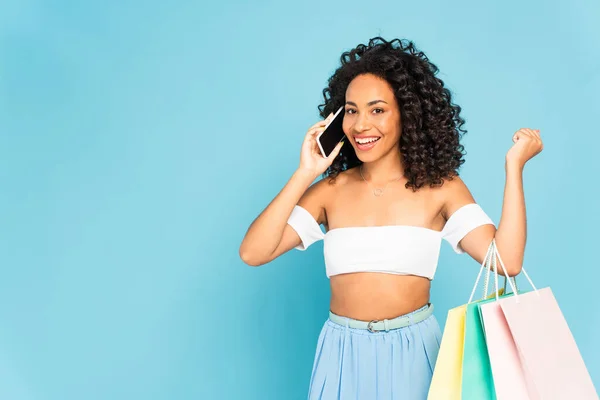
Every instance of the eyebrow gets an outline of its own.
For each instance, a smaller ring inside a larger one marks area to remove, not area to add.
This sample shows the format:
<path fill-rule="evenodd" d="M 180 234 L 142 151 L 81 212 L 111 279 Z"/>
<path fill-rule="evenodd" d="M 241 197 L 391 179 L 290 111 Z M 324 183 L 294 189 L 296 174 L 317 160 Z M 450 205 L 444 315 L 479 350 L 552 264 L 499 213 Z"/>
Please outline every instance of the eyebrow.
<path fill-rule="evenodd" d="M 370 106 L 376 104 L 380 102 L 387 104 L 388 104 L 387 102 L 377 99 L 379 100 L 374 100 L 367 103 L 367 106 Z M 345 104 L 350 105 L 357 107 L 357 106 L 354 102 L 350 101 L 345 102 L 347 103 Z"/>

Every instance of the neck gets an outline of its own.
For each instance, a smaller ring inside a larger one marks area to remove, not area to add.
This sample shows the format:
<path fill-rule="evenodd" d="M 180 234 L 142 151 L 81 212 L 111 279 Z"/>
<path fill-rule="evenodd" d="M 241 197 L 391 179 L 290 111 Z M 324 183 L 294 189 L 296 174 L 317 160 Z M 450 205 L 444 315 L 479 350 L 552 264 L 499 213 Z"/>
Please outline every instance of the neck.
<path fill-rule="evenodd" d="M 362 173 L 366 180 L 374 184 L 385 184 L 391 181 L 396 180 L 402 176 L 404 172 L 401 157 L 398 152 L 391 152 L 377 160 L 370 162 L 366 162 L 362 164 Z"/>

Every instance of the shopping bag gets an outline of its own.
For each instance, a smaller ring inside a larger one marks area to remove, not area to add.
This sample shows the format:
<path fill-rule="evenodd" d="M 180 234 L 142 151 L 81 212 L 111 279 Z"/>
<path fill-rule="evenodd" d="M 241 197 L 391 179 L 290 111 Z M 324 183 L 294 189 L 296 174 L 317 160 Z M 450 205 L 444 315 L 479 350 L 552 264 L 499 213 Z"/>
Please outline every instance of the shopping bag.
<path fill-rule="evenodd" d="M 554 400 L 570 399 L 585 400 L 598 400 L 598 395 L 567 323 L 550 288 L 537 289 L 524 269 L 521 269 L 534 291 L 520 294 L 509 280 L 514 296 L 499 298 L 494 302 L 482 305 L 481 309 L 486 333 L 486 338 L 497 398 L 501 400 L 507 399 Z M 505 274 L 506 270 L 499 254 L 495 251 Z"/>
<path fill-rule="evenodd" d="M 446 322 L 444 329 L 428 395 L 428 400 L 461 400 L 461 385 L 462 361 L 464 334 L 465 305 L 448 310 Z"/>
<path fill-rule="evenodd" d="M 547 287 L 510 298 L 499 300 L 500 306 L 510 329 L 515 345 L 519 352 L 523 368 L 527 371 L 525 378 L 529 380 L 528 387 L 532 394 L 531 398 L 555 399 L 598 400 L 598 396 L 577 345 L 553 294 L 551 289 Z"/>
<path fill-rule="evenodd" d="M 480 302 L 467 305 L 465 316 L 465 336 L 463 349 L 462 382 L 463 400 L 476 400 L 485 399 L 496 400 L 495 392 L 485 335 L 483 326 L 478 308 L 481 304 Z M 481 302 L 485 304 L 494 299 Z"/>
<path fill-rule="evenodd" d="M 491 244 L 482 263 L 480 271 L 468 304 L 462 305 L 449 310 L 447 316 L 446 323 L 444 329 L 427 399 L 430 400 L 461 400 L 463 348 L 465 336 L 465 314 L 467 305 L 471 303 L 483 270 L 487 265 L 492 249 Z M 489 275 L 489 268 L 484 285 L 484 299 L 487 294 Z"/>

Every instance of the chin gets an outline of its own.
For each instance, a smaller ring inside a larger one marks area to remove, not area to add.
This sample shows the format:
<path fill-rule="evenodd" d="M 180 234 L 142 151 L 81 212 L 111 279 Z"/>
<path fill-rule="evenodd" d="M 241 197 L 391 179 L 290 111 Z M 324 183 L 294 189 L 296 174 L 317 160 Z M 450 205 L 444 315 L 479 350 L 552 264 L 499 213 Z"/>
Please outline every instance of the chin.
<path fill-rule="evenodd" d="M 357 157 L 361 162 L 366 163 L 375 161 L 381 158 L 390 151 L 389 149 L 385 150 L 379 149 L 373 149 L 369 151 L 366 151 L 366 152 L 355 149 L 355 153 Z"/>
<path fill-rule="evenodd" d="M 382 157 L 378 154 L 369 153 L 371 154 L 362 154 L 362 155 L 357 152 L 357 157 L 361 162 L 366 163 L 372 162 L 377 160 Z"/>

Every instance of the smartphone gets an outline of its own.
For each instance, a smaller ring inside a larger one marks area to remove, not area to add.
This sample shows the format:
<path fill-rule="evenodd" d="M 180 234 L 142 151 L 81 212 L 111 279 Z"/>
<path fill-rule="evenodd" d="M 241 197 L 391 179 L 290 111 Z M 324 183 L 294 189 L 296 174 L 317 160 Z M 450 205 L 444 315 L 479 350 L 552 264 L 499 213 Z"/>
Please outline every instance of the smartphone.
<path fill-rule="evenodd" d="M 336 146 L 345 136 L 342 126 L 344 115 L 344 105 L 337 110 L 332 119 L 322 132 L 317 136 L 316 140 L 321 153 L 325 158 L 329 156 Z"/>

